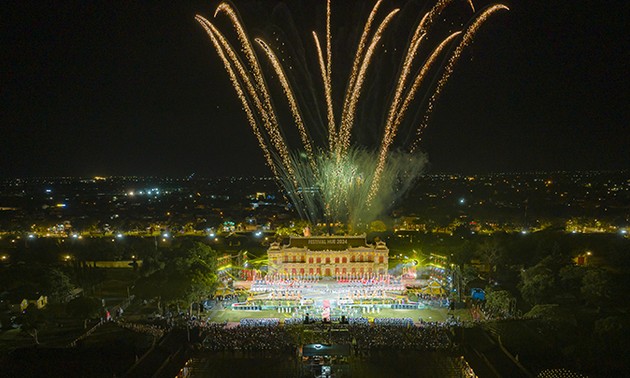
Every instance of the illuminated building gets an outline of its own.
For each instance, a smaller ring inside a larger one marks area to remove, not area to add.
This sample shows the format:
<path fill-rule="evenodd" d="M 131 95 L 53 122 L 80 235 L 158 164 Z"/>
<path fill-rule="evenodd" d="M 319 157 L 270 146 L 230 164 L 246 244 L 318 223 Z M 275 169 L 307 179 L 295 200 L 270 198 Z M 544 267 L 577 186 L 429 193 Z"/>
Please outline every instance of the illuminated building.
<path fill-rule="evenodd" d="M 368 244 L 365 235 L 357 236 L 291 237 L 288 244 L 272 243 L 268 251 L 269 268 L 268 273 L 291 277 L 325 276 L 339 278 L 369 278 L 387 274 L 389 250 L 384 242 L 378 241 L 373 244 Z"/>

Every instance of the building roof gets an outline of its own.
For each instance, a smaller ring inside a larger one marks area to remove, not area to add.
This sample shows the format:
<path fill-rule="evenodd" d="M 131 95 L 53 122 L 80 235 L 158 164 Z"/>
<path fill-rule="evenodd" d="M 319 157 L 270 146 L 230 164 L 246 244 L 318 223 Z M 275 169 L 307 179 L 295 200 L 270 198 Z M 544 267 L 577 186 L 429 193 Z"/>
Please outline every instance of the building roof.
<path fill-rule="evenodd" d="M 284 246 L 286 248 L 306 248 L 313 251 L 330 250 L 346 250 L 350 248 L 356 248 L 367 247 L 366 237 L 363 235 L 361 236 L 327 236 L 305 237 L 291 237 L 288 245 Z"/>

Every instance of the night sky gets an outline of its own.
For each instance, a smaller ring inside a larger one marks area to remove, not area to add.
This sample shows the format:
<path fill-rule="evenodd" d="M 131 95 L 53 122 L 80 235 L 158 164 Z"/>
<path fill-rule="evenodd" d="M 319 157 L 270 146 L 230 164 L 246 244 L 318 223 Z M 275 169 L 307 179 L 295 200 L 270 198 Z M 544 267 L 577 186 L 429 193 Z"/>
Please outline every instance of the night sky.
<path fill-rule="evenodd" d="M 193 20 L 196 12 L 211 19 L 218 1 L 32 1 L 4 1 L 0 6 L 0 87 L 2 106 L 0 113 L 0 177 L 123 175 L 186 177 L 193 172 L 201 176 L 250 175 L 270 175 L 226 73 L 204 30 Z M 448 172 L 468 173 L 627 169 L 630 165 L 628 73 L 630 57 L 627 22 L 630 8 L 625 1 L 506 1 L 512 11 L 496 14 L 483 28 L 458 65 L 437 104 L 436 109 L 420 145 L 430 159 L 429 173 Z M 351 35 L 348 31 L 360 28 L 352 20 L 365 20 L 373 2 L 356 3 L 343 0 L 333 0 L 333 33 Z M 266 30 L 267 15 L 277 6 L 277 1 L 234 1 L 251 35 Z M 297 25 L 324 31 L 325 1 L 288 2 Z M 333 61 L 340 66 L 351 61 L 342 44 L 334 50 Z M 402 28 L 393 28 L 388 40 L 397 38 Z M 372 98 L 384 91 L 372 87 Z M 312 50 L 312 40 L 307 40 L 304 47 Z M 479 7 L 489 2 L 475 1 Z M 407 4 L 405 10 L 419 8 Z"/>

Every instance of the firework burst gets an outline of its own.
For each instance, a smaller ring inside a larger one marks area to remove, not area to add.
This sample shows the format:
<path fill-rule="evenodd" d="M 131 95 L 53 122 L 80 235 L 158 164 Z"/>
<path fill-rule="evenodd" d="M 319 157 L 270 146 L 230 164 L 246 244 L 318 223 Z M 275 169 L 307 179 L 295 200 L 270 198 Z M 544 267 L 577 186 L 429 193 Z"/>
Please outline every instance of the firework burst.
<path fill-rule="evenodd" d="M 383 0 L 376 1 L 363 27 L 346 81 L 341 103 L 335 103 L 332 59 L 331 2 L 327 0 L 325 37 L 323 42 L 316 31 L 311 32 L 325 107 L 325 115 L 318 114 L 325 122 L 323 143 L 317 144 L 311 136 L 322 123 L 308 120 L 304 115 L 298 83 L 288 72 L 293 66 L 287 67 L 281 54 L 264 37 L 250 39 L 236 10 L 229 3 L 221 3 L 216 10 L 214 17 L 225 16 L 231 27 L 237 47 L 209 20 L 199 15 L 195 17 L 205 30 L 224 65 L 268 166 L 284 188 L 300 216 L 312 222 L 343 222 L 353 229 L 376 218 L 409 188 L 422 171 L 427 158 L 415 150 L 437 100 L 466 46 L 470 44 L 478 30 L 492 14 L 509 8 L 501 4 L 494 4 L 476 11 L 472 0 L 465 1 L 471 15 L 467 23 L 461 23 L 461 30 L 450 30 L 442 36 L 433 36 L 434 25 L 446 22 L 445 10 L 456 5 L 454 0 L 439 0 L 423 15 L 409 38 L 392 85 L 392 96 L 382 96 L 383 120 L 378 148 L 374 149 L 353 145 L 353 129 L 368 122 L 359 118 L 358 109 L 375 62 L 383 49 L 383 38 L 400 13 L 400 9 L 382 10 Z M 280 118 L 272 100 L 271 81 L 277 83 L 285 97 L 292 120 L 290 124 L 298 131 L 301 148 L 290 150 Z M 396 139 L 411 107 L 425 109 L 421 124 L 415 127 L 414 140 L 408 147 L 392 150 Z M 264 71 L 253 46 L 258 48 L 270 68 L 268 73 Z M 307 114 L 318 113 L 318 105 L 312 105 Z M 427 98 L 426 104 L 413 100 L 421 97 Z M 422 89 L 425 94 L 417 96 Z"/>

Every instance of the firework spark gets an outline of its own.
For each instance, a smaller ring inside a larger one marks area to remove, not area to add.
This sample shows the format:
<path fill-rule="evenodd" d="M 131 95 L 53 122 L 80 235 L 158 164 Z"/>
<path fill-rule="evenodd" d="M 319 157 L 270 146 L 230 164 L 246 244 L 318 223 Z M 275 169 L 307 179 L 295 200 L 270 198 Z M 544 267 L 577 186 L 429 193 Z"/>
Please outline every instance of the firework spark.
<path fill-rule="evenodd" d="M 332 60 L 331 1 L 327 0 L 324 47 L 316 31 L 312 32 L 326 108 L 326 143 L 318 147 L 312 140 L 298 100 L 295 83 L 290 80 L 285 69 L 273 47 L 261 37 L 250 39 L 236 11 L 228 3 L 220 3 L 213 16 L 226 15 L 235 33 L 239 48 L 233 48 L 228 39 L 213 23 L 199 15 L 195 17 L 207 33 L 227 72 L 267 163 L 302 217 L 313 223 L 323 220 L 329 222 L 345 222 L 351 227 L 374 219 L 408 188 L 421 171 L 426 159 L 424 155 L 414 153 L 439 96 L 452 73 L 466 46 L 470 44 L 479 29 L 493 13 L 509 9 L 501 4 L 490 5 L 477 14 L 472 0 L 466 0 L 474 16 L 463 30 L 449 31 L 446 36 L 431 38 L 435 26 L 444 24 L 443 10 L 454 5 L 454 0 L 439 0 L 422 18 L 409 38 L 398 73 L 392 80 L 394 84 L 391 99 L 385 113 L 382 137 L 378 149 L 372 150 L 350 144 L 357 119 L 360 100 L 374 64 L 383 45 L 383 37 L 398 14 L 399 8 L 381 13 L 382 0 L 376 2 L 363 26 L 346 84 L 340 109 L 335 109 L 335 100 L 333 95 Z M 290 150 L 266 80 L 266 75 L 254 50 L 252 40 L 259 46 L 284 94 L 304 152 Z M 428 98 L 424 116 L 415 131 L 416 137 L 408 152 L 392 151 L 392 147 L 408 112 L 430 75 L 439 79 L 434 88 L 426 88 Z M 437 38 L 438 42 L 432 47 L 423 47 Z M 444 58 L 447 62 L 443 67 L 435 64 Z"/>
<path fill-rule="evenodd" d="M 463 37 L 450 57 L 444 69 L 444 71 L 440 79 L 429 100 L 423 120 L 416 132 L 416 139 L 411 148 L 412 153 L 416 149 L 420 138 L 423 131 L 427 125 L 435 103 L 441 93 L 444 86 L 453 72 L 455 65 L 459 59 L 465 47 L 470 44 L 479 28 L 486 22 L 490 15 L 501 10 L 510 10 L 507 6 L 501 4 L 497 4 L 486 7 L 471 23 Z"/>

